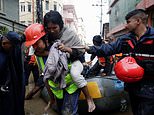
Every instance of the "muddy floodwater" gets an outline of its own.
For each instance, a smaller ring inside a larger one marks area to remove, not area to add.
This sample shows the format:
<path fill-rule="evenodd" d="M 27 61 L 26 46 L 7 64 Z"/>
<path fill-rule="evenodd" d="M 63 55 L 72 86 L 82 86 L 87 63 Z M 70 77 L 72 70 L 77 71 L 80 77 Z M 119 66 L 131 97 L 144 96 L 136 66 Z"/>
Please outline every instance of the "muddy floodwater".
<path fill-rule="evenodd" d="M 47 114 L 44 114 L 44 109 L 46 105 L 47 107 L 47 103 L 41 98 L 40 93 L 39 91 L 31 100 L 25 100 L 25 115 L 58 115 L 56 112 L 51 109 L 48 110 Z M 97 115 L 103 115 L 101 114 L 106 115 L 133 115 L 131 111 L 130 106 L 128 110 L 129 111 L 123 112 L 119 112 L 119 110 L 115 111 L 111 111 L 110 113 L 97 113 Z M 29 85 L 27 86 L 26 87 L 26 95 L 34 86 L 33 79 L 30 77 Z M 92 115 L 92 113 L 89 113 L 89 115 Z"/>
<path fill-rule="evenodd" d="M 42 99 L 40 95 L 40 91 L 30 100 L 25 100 L 25 115 L 59 115 L 51 109 L 48 110 L 48 114 L 43 114 L 45 113 L 44 110 L 44 109 L 47 105 L 47 103 Z M 33 90 L 31 89 L 35 86 L 34 85 L 32 77 L 30 77 L 29 84 L 30 85 L 26 86 L 26 94 L 31 90 Z"/>
<path fill-rule="evenodd" d="M 40 96 L 40 92 L 39 92 L 30 100 L 25 100 L 25 112 L 26 114 L 24 115 L 58 115 L 56 112 L 51 109 L 48 110 L 48 114 L 44 114 L 44 108 L 47 104 Z M 117 111 L 119 110 L 108 113 L 103 113 L 103 115 L 132 115 L 131 109 L 129 108 L 130 109 L 126 112 L 121 112 Z M 97 115 L 102 115 L 102 113 L 97 113 Z M 29 89 L 27 88 L 26 88 L 27 90 Z M 90 115 L 92 115 L 91 113 Z"/>

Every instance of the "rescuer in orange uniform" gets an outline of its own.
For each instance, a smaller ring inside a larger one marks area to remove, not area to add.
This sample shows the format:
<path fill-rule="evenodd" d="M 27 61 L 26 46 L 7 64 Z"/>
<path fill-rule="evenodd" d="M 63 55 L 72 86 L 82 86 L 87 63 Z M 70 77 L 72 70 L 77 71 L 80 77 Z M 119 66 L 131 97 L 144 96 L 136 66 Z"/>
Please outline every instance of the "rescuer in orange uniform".
<path fill-rule="evenodd" d="M 96 62 L 90 69 L 87 76 L 92 76 L 99 75 L 101 69 L 104 69 L 102 73 L 100 75 L 104 76 L 112 74 L 111 73 L 113 61 L 113 57 L 111 56 L 101 57 L 103 56 L 97 56 L 97 60 L 98 59 Z M 102 40 L 100 35 L 95 35 L 93 38 L 93 43 L 95 47 L 99 47 L 103 44 L 104 44 L 106 43 Z M 92 54 L 90 58 L 90 61 L 86 63 L 91 64 L 93 60 L 96 56 L 95 54 Z"/>

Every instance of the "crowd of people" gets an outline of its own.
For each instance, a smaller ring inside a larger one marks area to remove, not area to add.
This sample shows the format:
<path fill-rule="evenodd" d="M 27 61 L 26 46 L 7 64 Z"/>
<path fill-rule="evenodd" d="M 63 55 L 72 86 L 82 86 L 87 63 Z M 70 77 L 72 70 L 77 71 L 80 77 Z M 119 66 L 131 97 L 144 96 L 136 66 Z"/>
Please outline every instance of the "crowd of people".
<path fill-rule="evenodd" d="M 123 66 L 125 74 L 119 77 L 120 73 L 116 75 L 120 78 L 130 75 L 131 82 L 127 82 L 127 78 L 125 78 L 125 90 L 128 92 L 131 104 L 133 115 L 154 115 L 154 87 L 153 83 L 154 69 L 154 28 L 147 26 L 147 15 L 143 9 L 136 9 L 125 15 L 126 23 L 125 27 L 129 32 L 121 36 L 115 41 L 106 44 L 102 39 L 100 35 L 94 35 L 93 39 L 93 46 L 84 46 L 82 45 L 78 36 L 72 29 L 65 26 L 61 14 L 56 11 L 50 11 L 45 14 L 43 24 L 36 23 L 29 26 L 25 30 L 24 35 L 20 36 L 17 32 L 9 31 L 7 34 L 0 37 L 0 73 L 1 77 L 0 82 L 0 115 L 24 115 L 24 99 L 31 99 L 38 91 L 44 87 L 46 87 L 50 98 L 49 105 L 51 106 L 56 103 L 58 110 L 58 114 L 65 115 L 78 115 L 78 102 L 81 91 L 83 92 L 87 101 L 88 109 L 84 111 L 92 112 L 95 110 L 96 106 L 88 91 L 86 78 L 82 74 L 85 64 L 91 64 L 94 58 L 97 56 L 97 60 L 94 65 L 87 73 L 91 78 L 98 75 L 103 76 L 110 76 L 114 66 L 113 56 L 116 54 L 122 54 L 119 59 L 115 61 L 117 63 L 126 57 L 130 56 L 134 58 L 139 66 L 144 69 L 144 74 L 142 79 L 132 81 L 131 75 L 138 75 L 129 70 L 127 72 Z M 32 70 L 33 73 L 35 85 L 33 89 L 25 97 L 25 86 L 28 85 L 29 77 Z M 91 54 L 91 58 L 89 62 L 85 62 L 85 52 Z M 27 53 L 23 54 L 24 50 L 25 50 L 23 46 L 27 46 Z M 32 47 L 33 49 L 33 53 L 29 52 Z M 124 72 L 120 70 L 116 73 Z M 103 69 L 103 71 L 100 75 L 101 69 Z"/>

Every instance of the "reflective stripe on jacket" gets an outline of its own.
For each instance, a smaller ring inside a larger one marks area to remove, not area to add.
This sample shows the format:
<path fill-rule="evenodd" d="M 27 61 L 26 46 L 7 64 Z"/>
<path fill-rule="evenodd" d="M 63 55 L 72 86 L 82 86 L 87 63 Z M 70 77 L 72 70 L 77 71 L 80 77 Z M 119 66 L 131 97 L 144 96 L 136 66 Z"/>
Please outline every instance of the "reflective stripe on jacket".
<path fill-rule="evenodd" d="M 37 55 L 37 62 L 39 67 L 42 73 L 44 70 L 45 65 L 42 57 L 38 57 Z"/>

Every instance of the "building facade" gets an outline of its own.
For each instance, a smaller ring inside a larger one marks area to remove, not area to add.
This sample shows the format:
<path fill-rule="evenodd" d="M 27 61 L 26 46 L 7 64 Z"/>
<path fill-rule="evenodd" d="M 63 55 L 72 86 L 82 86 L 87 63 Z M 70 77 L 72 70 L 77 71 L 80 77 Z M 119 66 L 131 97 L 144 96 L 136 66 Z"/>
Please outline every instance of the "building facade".
<path fill-rule="evenodd" d="M 37 0 L 40 1 L 41 1 L 42 15 L 42 21 L 43 19 L 43 15 L 44 17 L 45 13 L 49 12 L 50 10 L 54 10 L 60 12 L 60 13 L 63 17 L 63 20 L 65 25 L 70 27 L 78 34 L 82 41 L 85 37 L 85 33 L 84 33 L 80 31 L 82 27 L 82 31 L 83 30 L 82 21 L 80 20 L 81 21 L 77 20 L 80 19 L 77 17 L 75 7 L 73 3 L 73 0 L 72 1 L 70 0 Z M 33 23 L 34 23 L 38 22 L 37 17 L 38 19 L 37 5 L 38 7 L 37 2 L 36 0 L 19 0 L 19 17 L 20 23 L 27 25 L 27 26 Z"/>
<path fill-rule="evenodd" d="M 25 25 L 19 23 L 19 0 L 0 0 L 0 34 L 6 33 L 8 31 L 15 31 L 19 33 L 22 33 L 23 31 L 26 27 Z"/>
<path fill-rule="evenodd" d="M 19 17 L 20 23 L 27 25 L 27 26 L 33 23 L 39 22 L 38 21 L 38 14 L 36 13 L 40 13 L 42 12 L 41 16 L 42 14 L 42 18 L 45 14 L 46 13 L 51 10 L 55 10 L 61 12 L 59 13 L 63 13 L 63 4 L 62 0 L 38 0 L 40 3 L 38 6 L 37 3 L 38 5 L 37 0 L 19 0 Z M 37 12 L 37 10 L 40 6 L 41 10 L 40 12 Z"/>
<path fill-rule="evenodd" d="M 109 0 L 109 12 L 108 10 L 109 16 L 109 23 L 110 21 L 109 28 L 109 32 L 107 36 L 108 37 L 112 37 L 116 38 L 125 33 L 126 31 L 125 32 L 125 28 L 124 26 L 126 22 L 125 21 L 125 15 L 132 10 L 138 8 L 145 9 L 149 15 L 148 22 L 148 23 L 150 26 L 154 26 L 154 1 L 152 0 Z"/>

